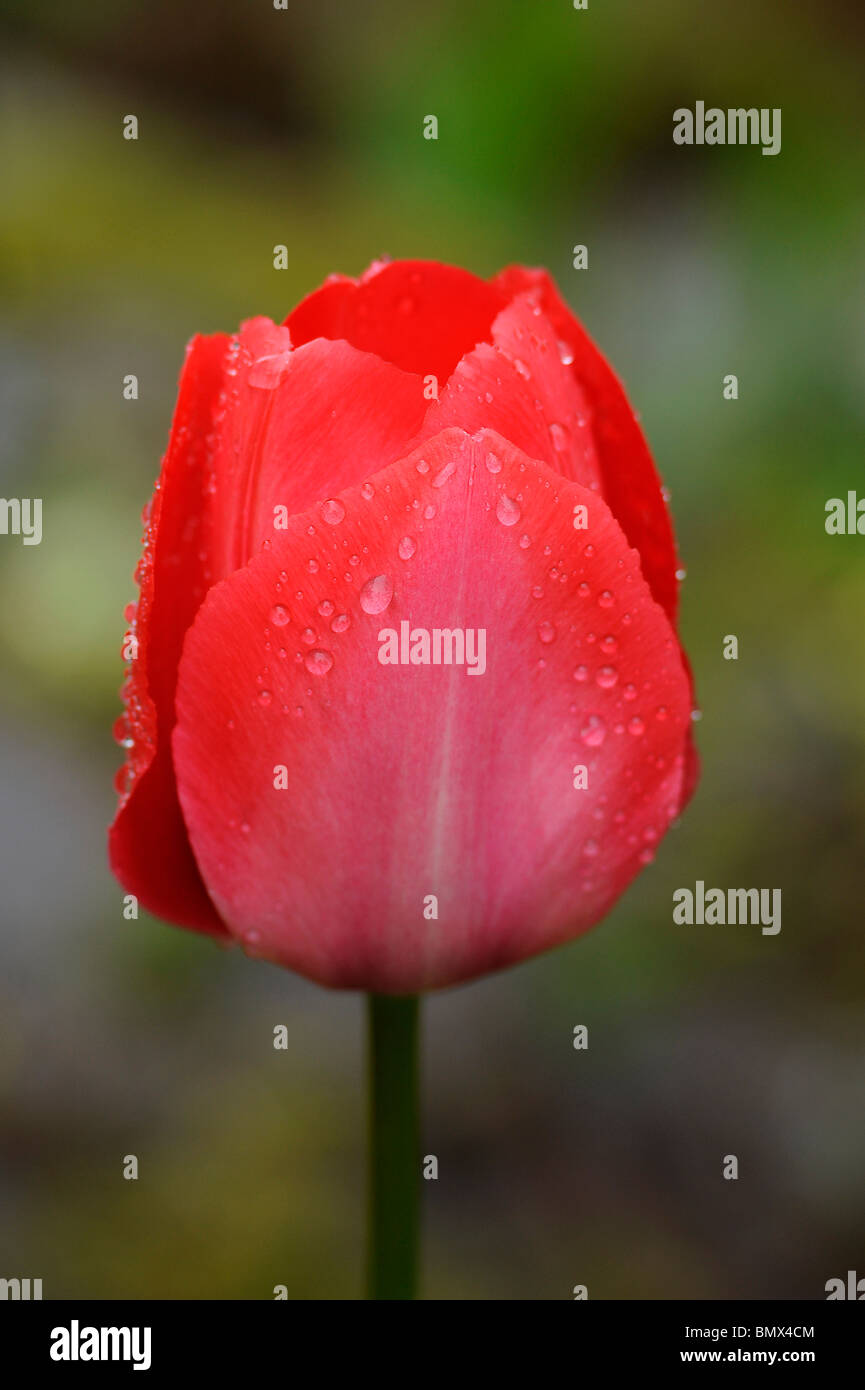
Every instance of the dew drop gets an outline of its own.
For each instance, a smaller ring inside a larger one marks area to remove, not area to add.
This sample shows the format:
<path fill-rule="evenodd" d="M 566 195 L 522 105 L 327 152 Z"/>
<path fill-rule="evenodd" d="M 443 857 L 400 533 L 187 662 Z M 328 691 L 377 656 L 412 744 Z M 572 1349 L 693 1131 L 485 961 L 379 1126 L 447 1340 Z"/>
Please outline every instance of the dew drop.
<path fill-rule="evenodd" d="M 328 617 L 334 612 L 334 605 L 330 600 L 324 599 L 318 604 L 317 611 L 321 616 Z"/>
<path fill-rule="evenodd" d="M 337 499 L 329 499 L 322 503 L 321 512 L 321 517 L 328 525 L 337 525 L 342 521 L 345 515 L 345 506 Z"/>
<path fill-rule="evenodd" d="M 513 365 L 518 373 L 524 380 L 529 381 L 531 380 L 531 371 L 521 359 L 514 359 Z"/>
<path fill-rule="evenodd" d="M 258 693 L 258 701 L 262 706 L 266 706 L 270 705 L 272 698 L 271 692 L 266 689 L 261 689 Z"/>
<path fill-rule="evenodd" d="M 584 581 L 578 585 L 577 592 L 579 596 L 584 598 L 589 596 L 590 592 L 590 586 Z"/>
<path fill-rule="evenodd" d="M 344 612 L 335 616 L 330 625 L 331 629 L 334 633 L 342 633 L 348 629 L 351 621 L 349 615 Z"/>
<path fill-rule="evenodd" d="M 369 500 L 373 498 L 375 494 L 375 490 L 371 483 L 365 482 L 361 488 L 361 494 L 364 499 Z"/>
<path fill-rule="evenodd" d="M 557 343 L 560 360 L 563 365 L 570 366 L 574 361 L 574 353 L 570 345 L 560 339 Z"/>
<path fill-rule="evenodd" d="M 538 636 L 541 642 L 545 644 L 550 644 L 556 639 L 556 631 L 555 627 L 551 622 L 545 621 L 538 626 Z"/>
<path fill-rule="evenodd" d="M 501 525 L 511 526 L 517 523 L 521 516 L 521 510 L 518 503 L 504 493 L 500 493 L 496 503 L 496 516 Z"/>
<path fill-rule="evenodd" d="M 606 727 L 604 721 L 597 715 L 592 714 L 588 719 L 580 731 L 580 738 L 584 745 L 591 747 L 600 747 L 603 743 L 606 736 Z"/>
<path fill-rule="evenodd" d="M 289 623 L 290 617 L 288 610 L 282 605 L 275 605 L 270 612 L 270 620 L 277 626 L 283 626 Z"/>
<path fill-rule="evenodd" d="M 591 858 L 597 856 L 599 849 L 597 841 L 593 839 L 587 839 L 583 846 L 583 855 Z"/>
<path fill-rule="evenodd" d="M 549 427 L 550 436 L 555 450 L 560 453 L 566 452 L 569 447 L 569 436 L 567 430 L 563 425 L 554 422 Z"/>
<path fill-rule="evenodd" d="M 420 459 L 416 465 L 416 471 L 423 475 L 429 472 L 429 464 L 425 459 Z"/>
<path fill-rule="evenodd" d="M 627 727 L 629 734 L 638 737 L 644 733 L 645 729 L 644 721 L 638 716 L 633 716 L 628 722 Z"/>
<path fill-rule="evenodd" d="M 319 565 L 318 561 L 311 557 L 307 562 L 306 567 L 309 573 L 316 573 L 319 569 Z"/>
<path fill-rule="evenodd" d="M 604 666 L 599 668 L 596 674 L 596 682 L 598 686 L 604 689 L 608 689 L 612 688 L 616 685 L 618 678 L 618 672 L 616 668 L 612 666 Z"/>
<path fill-rule="evenodd" d="M 398 554 L 401 559 L 406 560 L 412 558 L 416 551 L 416 544 L 414 540 L 411 536 L 405 536 L 400 541 L 398 547 Z"/>
<path fill-rule="evenodd" d="M 432 487 L 439 488 L 444 486 L 456 470 L 457 465 L 456 459 L 452 458 L 436 473 L 432 479 Z"/>
<path fill-rule="evenodd" d="M 319 676 L 326 674 L 331 668 L 333 664 L 333 658 L 332 653 L 319 649 L 308 652 L 303 663 L 311 674 Z"/>
<path fill-rule="evenodd" d="M 489 452 L 486 457 L 486 467 L 490 473 L 495 474 L 501 471 L 502 465 L 501 461 L 496 454 Z"/>
<path fill-rule="evenodd" d="M 578 682 L 583 683 L 587 681 L 589 672 L 586 665 L 581 664 L 576 667 L 573 674 L 574 680 Z"/>
<path fill-rule="evenodd" d="M 366 613 L 374 615 L 383 612 L 389 605 L 392 599 L 394 588 L 392 579 L 386 575 L 382 574 L 369 579 L 363 586 L 360 593 L 360 603 L 362 608 Z"/>
<path fill-rule="evenodd" d="M 529 536 L 526 534 L 520 535 L 519 544 L 520 548 L 526 549 L 531 545 L 531 541 Z"/>
<path fill-rule="evenodd" d="M 428 504 L 424 509 L 424 514 L 425 519 L 430 520 L 435 517 L 437 510 L 433 504 Z"/>
<path fill-rule="evenodd" d="M 310 627 L 308 627 L 301 632 L 301 639 L 306 645 L 311 646 L 314 644 L 317 639 L 317 635 L 314 629 Z"/>
<path fill-rule="evenodd" d="M 614 594 L 609 590 L 603 590 L 598 597 L 598 605 L 604 608 L 608 608 L 612 606 L 614 602 Z"/>
<path fill-rule="evenodd" d="M 623 695 L 625 700 L 630 701 L 636 699 L 637 695 L 636 686 L 632 683 L 628 682 L 623 688 Z"/>

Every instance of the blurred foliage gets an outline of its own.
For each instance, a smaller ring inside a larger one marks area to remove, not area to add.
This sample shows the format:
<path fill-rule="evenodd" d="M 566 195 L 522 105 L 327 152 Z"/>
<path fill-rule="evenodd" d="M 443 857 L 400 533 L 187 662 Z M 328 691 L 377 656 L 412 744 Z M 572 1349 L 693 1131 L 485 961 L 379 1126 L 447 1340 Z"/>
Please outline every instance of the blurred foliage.
<path fill-rule="evenodd" d="M 427 1190 L 429 1297 L 564 1298 L 578 1281 L 599 1297 L 820 1297 L 826 1279 L 857 1265 L 865 1232 L 861 1082 L 865 949 L 860 898 L 865 805 L 865 575 L 860 538 L 825 536 L 824 500 L 865 486 L 863 191 L 861 168 L 863 14 L 851 0 L 795 9 L 779 0 L 696 7 L 690 0 L 613 0 L 576 13 L 568 0 L 291 5 L 118 0 L 82 6 L 3 0 L 0 463 L 4 495 L 50 496 L 41 548 L 0 547 L 3 934 L 0 1189 L 3 1273 L 44 1277 L 47 1297 L 268 1297 L 279 1282 L 295 1297 L 353 1297 L 360 1291 L 363 1170 L 361 1014 L 358 1005 L 154 922 L 124 923 L 104 861 L 124 604 L 132 597 L 142 509 L 165 443 L 184 340 L 262 312 L 277 318 L 334 269 L 356 273 L 380 253 L 449 259 L 487 275 L 511 260 L 546 265 L 628 385 L 670 490 L 685 566 L 682 623 L 698 682 L 703 783 L 693 806 L 607 923 L 563 952 L 427 1003 L 427 1147 L 439 1155 L 443 1178 Z M 671 891 L 694 882 L 783 886 L 784 930 L 775 940 L 748 928 L 683 931 L 670 923 Z M 671 144 L 671 110 L 695 102 L 783 108 L 783 152 L 774 159 L 748 148 L 682 149 Z M 590 1051 L 575 1054 L 569 1041 L 575 1022 L 590 1025 Z M 725 1152 L 741 1154 L 741 1182 L 720 1181 Z M 140 375 L 141 400 L 122 401 L 124 372 Z M 720 659 L 726 632 L 740 636 L 739 663 Z M 290 1024 L 290 1051 L 273 1052 L 272 1027 Z M 126 1152 L 140 1155 L 139 1182 L 120 1179 Z M 589 271 L 571 269 L 573 243 L 590 246 Z M 725 373 L 739 374 L 740 401 L 721 399 Z M 272 270 L 273 244 L 289 245 L 290 270 Z M 139 141 L 120 138 L 127 112 L 140 117 Z M 439 141 L 421 139 L 425 114 L 439 116 Z"/>

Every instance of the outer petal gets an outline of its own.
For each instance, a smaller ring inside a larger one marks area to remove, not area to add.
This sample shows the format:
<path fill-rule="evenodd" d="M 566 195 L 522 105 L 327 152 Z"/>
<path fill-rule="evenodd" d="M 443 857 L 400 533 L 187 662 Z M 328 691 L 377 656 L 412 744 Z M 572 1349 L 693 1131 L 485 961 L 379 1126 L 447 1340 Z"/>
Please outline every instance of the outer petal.
<path fill-rule="evenodd" d="M 632 546 L 640 552 L 644 574 L 653 594 L 671 618 L 675 620 L 678 599 L 676 575 L 677 557 L 669 514 L 648 446 L 618 378 L 561 298 L 547 271 L 509 267 L 494 278 L 493 284 L 509 297 L 532 292 L 558 337 L 573 356 L 572 371 L 590 399 L 593 411 L 592 429 L 601 469 L 603 494 Z"/>
<path fill-rule="evenodd" d="M 335 276 L 299 304 L 285 321 L 297 346 L 318 337 L 345 340 L 364 351 L 373 353 L 409 372 L 435 376 L 442 387 L 462 357 L 480 342 L 489 340 L 492 321 L 510 298 L 489 283 L 461 269 L 435 262 L 401 260 L 374 263 L 359 280 Z"/>
<path fill-rule="evenodd" d="M 120 731 L 132 745 L 121 790 L 122 804 L 110 836 L 111 862 L 118 876 L 149 910 L 185 925 L 224 932 L 201 882 L 177 802 L 170 748 L 177 670 L 183 638 L 210 586 L 242 565 L 277 534 L 274 524 L 372 473 L 400 454 L 417 430 L 427 407 L 421 381 L 344 343 L 318 341 L 292 352 L 288 332 L 261 318 L 249 321 L 236 338 L 195 339 L 184 369 L 170 442 L 149 520 L 135 633 L 140 649 L 126 686 L 126 717 Z"/>
<path fill-rule="evenodd" d="M 647 859 L 678 808 L 690 707 L 688 682 L 669 622 L 648 591 L 635 554 L 601 498 L 532 461 L 497 434 L 448 429 L 403 461 L 340 497 L 345 513 L 337 525 L 322 525 L 316 512 L 295 519 L 275 545 L 210 593 L 186 640 L 179 678 L 174 751 L 182 804 L 198 862 L 223 918 L 250 949 L 328 985 L 402 992 L 447 985 L 508 964 L 575 936 L 600 918 Z M 486 630 L 486 671 L 475 676 L 459 665 L 381 665 L 380 632 L 409 627 Z M 574 529 L 575 506 L 588 507 L 589 530 Z M 587 768 L 588 788 L 574 789 L 574 768 Z M 437 896 L 437 917 L 424 917 L 427 895 Z"/>
<path fill-rule="evenodd" d="M 109 835 L 109 855 L 114 873 L 147 909 L 182 924 L 221 936 L 227 935 L 206 892 L 190 848 L 176 793 L 170 747 L 176 673 L 183 637 L 204 594 L 196 534 L 208 455 L 208 440 L 213 429 L 229 340 L 227 335 L 194 338 L 187 351 L 168 450 L 163 465 L 161 481 L 148 512 L 144 555 L 137 572 L 140 593 L 133 630 L 139 653 L 131 663 L 124 692 L 125 710 L 118 729 L 130 751 L 119 781 L 120 805 Z"/>

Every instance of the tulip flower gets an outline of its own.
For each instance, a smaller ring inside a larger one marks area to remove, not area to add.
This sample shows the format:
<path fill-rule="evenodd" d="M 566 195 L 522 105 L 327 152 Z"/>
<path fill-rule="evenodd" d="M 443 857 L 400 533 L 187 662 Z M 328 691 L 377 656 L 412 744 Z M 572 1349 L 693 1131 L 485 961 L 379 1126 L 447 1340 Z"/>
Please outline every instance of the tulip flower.
<path fill-rule="evenodd" d="M 668 507 L 645 440 L 617 378 L 542 272 L 512 267 L 487 282 L 456 268 L 424 262 L 375 263 L 359 280 L 334 275 L 279 324 L 253 317 L 237 333 L 195 337 L 189 346 L 167 453 L 148 512 L 120 737 L 128 751 L 109 848 L 115 874 L 149 911 L 333 987 L 371 993 L 375 1122 L 399 1121 L 392 1163 L 379 1144 L 373 1166 L 380 1187 L 401 1173 L 406 1193 L 381 1215 L 380 1244 L 406 1243 L 416 1195 L 413 1083 L 417 995 L 498 970 L 572 939 L 600 920 L 646 863 L 694 788 L 691 676 L 676 633 L 677 560 Z"/>

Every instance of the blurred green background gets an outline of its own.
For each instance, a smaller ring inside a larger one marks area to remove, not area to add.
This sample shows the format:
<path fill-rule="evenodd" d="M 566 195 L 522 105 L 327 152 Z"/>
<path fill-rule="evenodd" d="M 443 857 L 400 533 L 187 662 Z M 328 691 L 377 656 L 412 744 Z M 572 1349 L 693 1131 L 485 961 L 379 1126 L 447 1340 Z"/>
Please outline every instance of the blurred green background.
<path fill-rule="evenodd" d="M 356 1298 L 362 1290 L 364 1196 L 363 1006 L 149 918 L 127 923 L 105 862 L 125 603 L 133 598 L 141 509 L 159 469 L 185 340 L 261 312 L 278 319 L 331 271 L 358 273 L 379 254 L 452 260 L 486 276 L 511 261 L 545 265 L 625 381 L 670 491 L 684 564 L 683 629 L 698 681 L 703 781 L 696 801 L 609 920 L 571 948 L 426 1003 L 425 1152 L 439 1156 L 440 1180 L 425 1185 L 425 1296 L 437 1299 L 567 1299 L 578 1282 L 595 1298 L 823 1298 L 826 1279 L 865 1268 L 865 940 L 862 905 L 865 834 L 865 539 L 825 535 L 825 500 L 865 486 L 865 262 L 863 165 L 865 17 L 855 0 L 794 7 L 782 0 L 687 1 L 517 0 L 318 0 L 276 12 L 268 0 L 91 0 L 86 6 L 3 0 L 0 491 L 45 500 L 42 546 L 0 537 L 0 817 L 0 1275 L 43 1278 L 45 1298 L 268 1298 L 283 1283 L 292 1298 Z M 670 895 L 700 877 L 709 885 L 782 887 L 784 929 L 674 927 Z M 783 108 L 783 149 L 674 147 L 672 110 L 705 104 Z M 139 375 L 140 400 L 122 400 L 122 377 Z M 739 636 L 739 662 L 721 659 L 725 634 Z M 139 1156 L 139 1181 L 122 1180 L 123 1155 Z M 126 113 L 140 118 L 138 142 L 120 138 Z M 724 374 L 738 374 L 740 400 L 722 399 Z M 289 270 L 272 269 L 273 244 L 289 246 Z M 739 1155 L 739 1182 L 721 1179 L 727 1153 Z M 589 246 L 589 269 L 572 269 L 573 244 Z M 576 1024 L 589 1026 L 589 1051 L 571 1047 Z M 272 1049 L 275 1024 L 288 1025 L 289 1050 Z M 421 138 L 428 113 L 439 117 L 438 142 Z"/>

